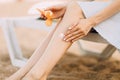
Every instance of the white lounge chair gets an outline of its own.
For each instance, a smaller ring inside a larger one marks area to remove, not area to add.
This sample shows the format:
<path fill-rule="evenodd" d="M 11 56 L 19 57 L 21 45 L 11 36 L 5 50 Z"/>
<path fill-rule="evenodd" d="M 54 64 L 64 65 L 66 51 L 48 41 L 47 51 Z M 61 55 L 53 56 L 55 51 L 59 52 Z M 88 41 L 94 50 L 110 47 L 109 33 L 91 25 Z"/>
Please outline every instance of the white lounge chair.
<path fill-rule="evenodd" d="M 16 37 L 15 28 L 19 26 L 23 27 L 21 26 L 23 26 L 27 28 L 32 28 L 41 29 L 49 31 L 54 28 L 54 24 L 53 27 L 49 28 L 46 27 L 43 21 L 37 20 L 36 18 L 32 17 L 24 17 L 22 18 L 12 18 L 0 19 L 0 27 L 1 25 L 4 32 L 5 40 L 6 40 L 9 53 L 11 61 L 14 66 L 21 67 L 26 64 L 27 59 L 23 57 L 21 49 L 18 43 L 18 41 Z"/>
<path fill-rule="evenodd" d="M 80 50 L 82 50 L 82 52 L 84 52 L 84 53 L 90 53 L 90 55 L 96 56 L 97 57 L 101 59 L 107 59 L 110 58 L 115 51 L 118 50 L 112 45 L 104 39 L 98 33 L 89 33 L 87 36 L 82 38 L 83 40 L 86 40 L 86 41 L 97 42 L 97 43 L 104 43 L 104 44 L 107 44 L 107 45 L 101 53 L 95 53 L 96 52 L 88 51 L 84 49 L 81 45 L 81 42 L 80 41 L 78 42 Z M 92 54 L 91 53 L 92 53 Z"/>
<path fill-rule="evenodd" d="M 36 28 L 45 30 L 49 31 L 54 28 L 54 24 L 53 27 L 49 28 L 46 27 L 43 21 L 39 20 L 36 20 L 36 18 L 30 18 L 26 17 L 28 18 L 23 18 L 7 19 L 3 19 L 2 22 L 2 26 L 5 36 L 8 48 L 11 61 L 14 66 L 21 67 L 25 64 L 27 60 L 22 56 L 22 52 L 21 49 L 18 44 L 16 36 L 14 31 L 15 27 L 19 26 L 23 26 L 27 28 Z M 103 43 L 107 43 L 108 45 L 103 51 L 102 53 L 98 55 L 99 54 L 95 54 L 101 58 L 108 59 L 106 58 L 110 58 L 116 49 L 116 48 L 111 45 L 102 38 L 102 37 L 95 33 L 91 33 L 89 34 L 87 35 L 89 36 L 84 37 L 83 40 L 98 42 L 101 43 L 99 42 Z M 80 41 L 76 42 L 79 44 L 80 49 L 86 52 L 87 54 L 88 52 L 83 49 L 81 45 L 81 42 Z"/>
<path fill-rule="evenodd" d="M 12 62 L 12 65 L 19 67 L 20 67 L 24 66 L 27 60 L 27 59 L 23 57 L 21 49 L 18 44 L 16 36 L 14 30 L 15 27 L 22 26 L 30 28 L 34 28 L 43 29 L 49 31 L 54 28 L 55 25 L 52 26 L 54 27 L 49 28 L 45 27 L 44 22 L 40 20 L 38 20 L 34 17 L 20 17 L 14 18 L 10 17 L 12 18 L 1 18 L 0 20 L 0 24 L 2 27 L 5 35 L 5 39 L 7 43 L 8 48 L 11 62 Z M 99 56 L 99 57 L 105 58 L 109 58 L 113 53 L 116 49 L 116 48 L 111 45 L 108 45 L 105 49 Z M 83 38 L 83 40 L 86 40 L 98 42 L 105 42 L 106 44 L 106 41 L 97 34 L 89 34 L 89 35 Z M 18 10 L 17 9 L 17 8 L 19 9 L 19 5 L 20 6 L 24 7 L 25 5 L 26 4 L 22 5 L 24 4 L 19 4 L 15 5 L 17 11 L 19 12 L 16 13 L 20 13 L 22 10 Z M 79 46 L 82 51 L 83 49 L 81 45 L 80 41 L 78 41 Z M 8 7 L 11 7 L 9 4 Z M 26 5 L 28 5 L 27 3 Z M 32 5 L 31 3 L 30 5 Z M 25 12 L 25 9 L 24 10 Z"/>

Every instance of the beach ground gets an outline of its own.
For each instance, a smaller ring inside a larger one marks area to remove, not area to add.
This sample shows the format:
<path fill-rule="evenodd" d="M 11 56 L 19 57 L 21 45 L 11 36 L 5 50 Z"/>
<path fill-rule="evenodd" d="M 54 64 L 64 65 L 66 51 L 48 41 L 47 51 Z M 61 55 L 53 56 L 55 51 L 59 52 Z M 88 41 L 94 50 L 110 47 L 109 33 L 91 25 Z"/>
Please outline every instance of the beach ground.
<path fill-rule="evenodd" d="M 119 55 L 117 51 L 115 53 L 109 60 L 103 60 L 105 61 L 99 60 L 99 59 L 95 57 L 85 56 L 80 52 L 77 44 L 74 44 L 68 51 L 65 55 L 58 63 L 54 68 L 50 74 L 48 78 L 48 80 L 120 80 L 120 76 L 119 78 L 120 72 L 120 64 Z M 35 29 L 20 28 L 16 28 L 17 37 L 21 48 L 25 57 L 29 58 L 37 47 L 39 43 L 43 40 L 44 36 L 46 36 L 47 32 Z M 4 35 L 1 28 L 0 29 L 0 80 L 4 80 L 18 70 L 19 68 L 12 66 L 10 60 L 8 53 L 8 51 L 5 40 Z M 85 48 L 93 48 L 93 51 L 96 45 L 98 47 L 98 51 L 101 50 L 100 45 L 103 45 L 101 44 L 97 44 L 91 47 L 88 47 L 92 44 L 94 44 L 95 43 L 90 43 L 86 42 L 87 47 Z M 32 45 L 29 45 L 30 44 Z"/>
<path fill-rule="evenodd" d="M 95 57 L 88 56 L 85 56 L 79 48 L 77 44 L 75 43 L 74 43 L 71 48 L 67 51 L 65 55 L 57 64 L 52 71 L 48 77 L 48 80 L 120 80 L 120 57 L 119 59 L 120 55 L 117 50 L 110 59 L 105 60 L 101 60 Z M 29 58 L 40 43 L 45 37 L 47 34 L 47 32 L 39 29 L 21 28 L 17 27 L 15 30 L 15 33 L 16 31 L 18 41 L 24 56 L 27 58 Z M 4 80 L 11 75 L 16 72 L 19 68 L 16 67 L 11 65 L 10 59 L 9 57 L 8 50 L 4 35 L 1 26 L 0 29 L 0 80 Z M 100 53 L 102 50 L 106 45 L 104 44 L 95 43 L 91 42 L 83 41 L 82 42 L 84 49 L 85 49 Z M 7 12 L 6 14 L 0 15 L 1 16 L 8 14 Z"/>

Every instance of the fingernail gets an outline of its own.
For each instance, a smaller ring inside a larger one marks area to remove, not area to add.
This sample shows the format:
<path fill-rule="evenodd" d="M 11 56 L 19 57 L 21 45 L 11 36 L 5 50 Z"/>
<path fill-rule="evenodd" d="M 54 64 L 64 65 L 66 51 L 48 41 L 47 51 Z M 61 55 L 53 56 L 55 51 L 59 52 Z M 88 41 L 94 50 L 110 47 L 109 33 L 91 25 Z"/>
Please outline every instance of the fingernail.
<path fill-rule="evenodd" d="M 65 41 L 67 39 L 64 38 L 63 40 Z"/>

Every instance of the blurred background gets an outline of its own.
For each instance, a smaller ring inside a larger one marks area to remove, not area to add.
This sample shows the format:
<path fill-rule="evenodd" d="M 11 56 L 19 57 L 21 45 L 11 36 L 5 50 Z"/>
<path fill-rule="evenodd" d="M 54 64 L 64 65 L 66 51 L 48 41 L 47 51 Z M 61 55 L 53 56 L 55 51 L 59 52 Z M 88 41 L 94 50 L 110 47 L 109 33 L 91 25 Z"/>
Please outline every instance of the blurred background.
<path fill-rule="evenodd" d="M 30 16 L 28 13 L 29 8 L 33 5 L 39 2 L 44 1 L 46 0 L 0 0 L 0 80 L 4 80 L 4 79 L 12 74 L 16 71 L 18 70 L 18 68 L 13 66 L 14 65 L 11 65 L 9 54 L 8 48 L 3 28 L 1 24 L 2 24 L 2 20 L 4 19 L 8 19 L 8 20 L 12 18 L 19 18 L 23 17 Z M 20 27 L 16 27 L 15 30 L 16 37 L 22 51 L 23 55 L 27 58 L 29 58 L 40 43 L 45 37 L 48 33 L 49 32 L 41 29 L 31 28 L 27 28 L 23 26 L 18 26 Z M 87 50 L 91 50 L 91 51 L 99 53 L 103 50 L 106 45 L 106 44 L 92 42 L 86 41 L 81 40 L 81 43 L 83 47 Z M 80 49 L 79 48 L 79 47 L 77 43 L 74 43 L 68 51 L 67 53 L 69 54 L 73 54 L 79 56 L 80 56 L 84 55 Z M 115 52 L 112 57 L 112 59 L 116 60 L 120 60 L 118 51 L 115 51 Z M 92 0 L 78 0 L 81 1 L 94 1 Z"/>

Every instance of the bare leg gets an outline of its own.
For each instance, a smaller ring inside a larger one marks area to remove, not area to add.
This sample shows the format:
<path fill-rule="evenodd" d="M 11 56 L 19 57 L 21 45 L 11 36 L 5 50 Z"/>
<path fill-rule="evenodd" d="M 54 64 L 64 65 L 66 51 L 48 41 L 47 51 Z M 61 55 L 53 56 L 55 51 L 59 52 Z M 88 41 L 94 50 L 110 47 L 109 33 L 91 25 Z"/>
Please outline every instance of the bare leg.
<path fill-rule="evenodd" d="M 35 51 L 28 61 L 25 66 L 20 69 L 15 73 L 6 80 L 19 80 L 33 67 L 34 64 L 35 66 L 35 64 L 40 58 L 44 52 L 47 47 L 49 42 L 51 39 L 51 38 L 57 27 L 55 27 L 54 30 L 51 31 L 45 39 L 44 41 L 43 39 L 43 42 L 41 44 Z"/>
<path fill-rule="evenodd" d="M 74 23 L 78 21 L 81 17 L 82 11 L 78 4 L 75 2 L 70 2 L 67 7 L 65 14 L 62 20 L 58 26 L 58 27 L 54 33 L 54 34 L 50 42 L 49 43 L 48 48 L 47 46 L 46 50 L 39 60 L 36 64 L 29 72 L 22 80 L 46 80 L 47 75 L 48 75 L 51 70 L 55 65 L 58 61 L 64 54 L 71 45 L 72 44 L 71 42 L 67 42 L 63 41 L 63 40 L 60 36 L 61 33 L 65 33 L 69 26 Z M 83 16 L 82 17 L 83 19 Z"/>

